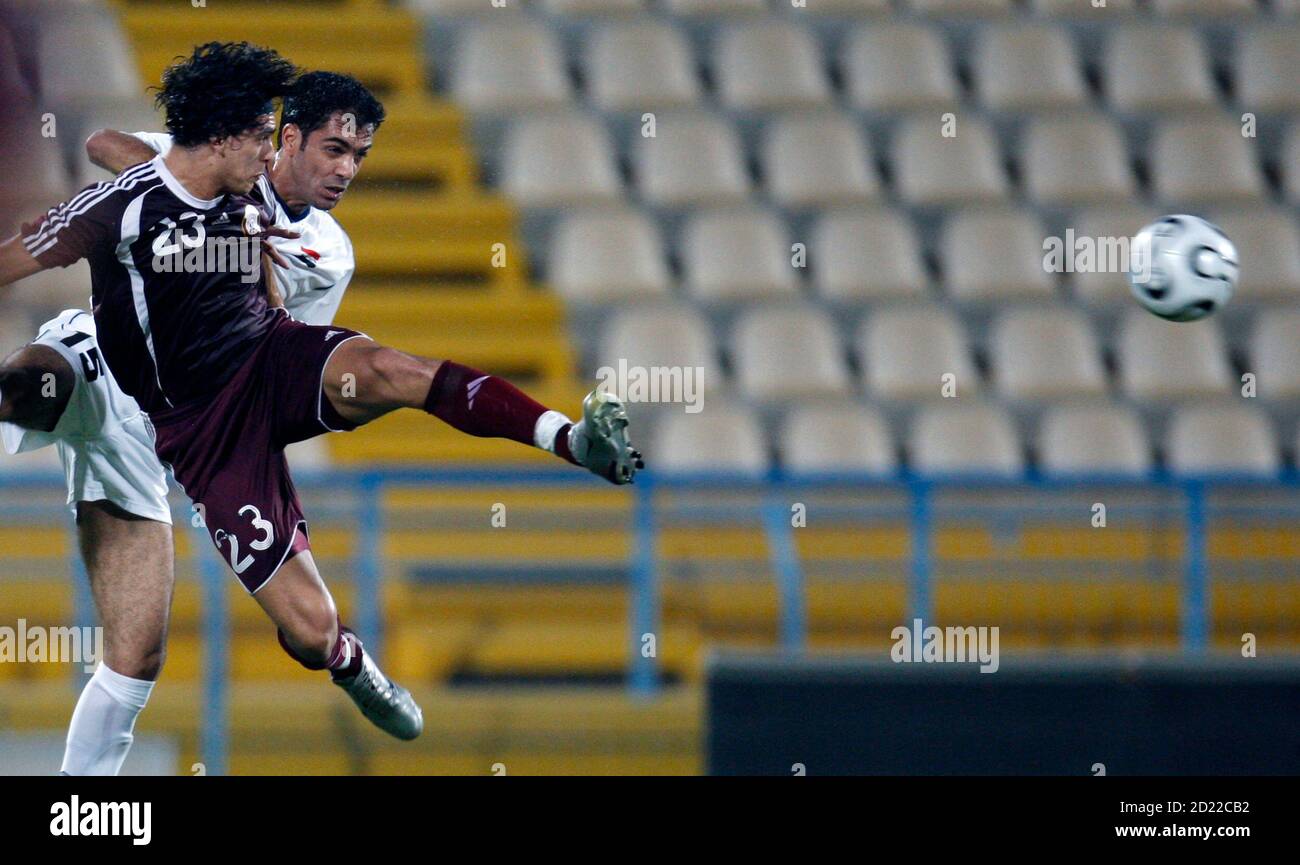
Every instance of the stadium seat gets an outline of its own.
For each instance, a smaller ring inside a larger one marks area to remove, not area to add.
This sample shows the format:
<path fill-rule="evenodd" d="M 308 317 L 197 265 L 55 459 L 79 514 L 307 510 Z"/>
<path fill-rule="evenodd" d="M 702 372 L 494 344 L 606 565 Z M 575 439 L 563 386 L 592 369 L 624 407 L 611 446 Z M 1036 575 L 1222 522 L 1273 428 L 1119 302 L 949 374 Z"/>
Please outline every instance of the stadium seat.
<path fill-rule="evenodd" d="M 983 105 L 997 111 L 1029 111 L 1077 107 L 1085 101 L 1087 96 L 1080 63 L 1068 34 L 1058 26 L 1034 23 L 984 28 L 976 39 L 974 66 L 976 90 Z"/>
<path fill-rule="evenodd" d="M 565 68 L 562 50 L 550 28 L 513 19 L 510 23 L 480 25 L 463 31 L 456 55 L 450 90 L 458 102 L 471 111 L 501 113 L 524 109 L 531 110 L 559 107 L 571 101 L 571 87 Z"/>
<path fill-rule="evenodd" d="M 828 315 L 814 306 L 762 306 L 746 311 L 736 322 L 731 344 L 732 365 L 741 394 L 746 397 L 765 401 L 803 397 L 849 395 L 852 391 L 849 371 L 836 329 Z"/>
<path fill-rule="evenodd" d="M 1281 208 L 1258 207 L 1214 213 L 1213 220 L 1232 240 L 1237 249 L 1239 261 L 1244 262 L 1235 296 L 1237 303 L 1267 300 L 1294 301 L 1300 298 L 1300 228 L 1292 214 Z"/>
<path fill-rule="evenodd" d="M 1163 16 L 1195 20 L 1231 17 L 1244 17 L 1256 14 L 1257 9 L 1254 0 L 1151 0 L 1154 11 Z"/>
<path fill-rule="evenodd" d="M 1281 466 L 1278 443 L 1273 428 L 1265 415 L 1253 407 L 1237 402 L 1226 402 L 1221 404 L 1185 406 L 1176 411 L 1170 422 L 1165 441 L 1166 462 L 1170 471 L 1181 476 L 1211 473 L 1237 473 L 1267 475 L 1275 474 Z"/>
<path fill-rule="evenodd" d="M 1031 122 L 1024 136 L 1019 157 L 1026 191 L 1031 200 L 1042 205 L 1076 205 L 1129 200 L 1135 195 L 1135 183 L 1122 131 L 1106 117 L 1095 115 L 1069 115 L 1038 118 Z"/>
<path fill-rule="evenodd" d="M 770 461 L 761 427 L 753 411 L 737 405 L 728 404 L 720 399 L 706 400 L 704 410 L 694 413 L 679 410 L 663 412 L 645 453 L 647 461 L 652 461 L 657 470 L 668 474 L 688 472 L 735 473 L 761 475 L 767 471 Z"/>
<path fill-rule="evenodd" d="M 791 245 L 781 222 L 773 213 L 754 208 L 735 208 L 694 213 L 684 228 L 679 255 L 683 265 L 686 289 L 696 298 L 703 301 L 746 300 L 777 296 L 795 296 L 798 292 L 798 282 L 791 264 Z"/>
<path fill-rule="evenodd" d="M 558 15 L 595 16 L 633 15 L 647 11 L 649 0 L 541 0 L 542 7 L 546 12 Z"/>
<path fill-rule="evenodd" d="M 53 108 L 73 108 L 84 107 L 104 98 L 117 99 L 140 96 L 144 86 L 139 77 L 133 53 L 115 16 L 110 12 L 87 5 L 69 9 L 61 14 L 48 16 L 42 26 L 37 54 L 39 61 L 38 77 L 43 105 Z"/>
<path fill-rule="evenodd" d="M 1164 401 L 1226 394 L 1233 385 L 1225 347 L 1217 322 L 1212 319 L 1188 323 L 1174 323 L 1159 319 L 1139 308 L 1134 307 L 1127 310 L 1120 325 L 1116 349 L 1119 372 L 1119 384 L 1124 395 L 1137 400 Z"/>
<path fill-rule="evenodd" d="M 1105 89 L 1110 106 L 1123 112 L 1171 111 L 1212 107 L 1215 103 L 1215 93 L 1204 48 L 1196 32 L 1188 28 L 1157 25 L 1126 25 L 1114 31 L 1107 42 L 1103 66 Z"/>
<path fill-rule="evenodd" d="M 907 446 L 911 467 L 920 473 L 969 473 L 1014 475 L 1023 471 L 1024 457 L 1015 427 L 1005 410 L 990 404 L 953 401 L 939 402 L 924 406 L 913 420 Z"/>
<path fill-rule="evenodd" d="M 550 207 L 617 200 L 621 192 L 621 183 L 615 163 L 613 147 L 602 125 L 584 114 L 573 111 L 535 117 L 525 117 L 514 121 L 507 133 L 504 148 L 502 172 L 502 188 L 524 207 Z"/>
<path fill-rule="evenodd" d="M 817 44 L 808 31 L 793 24 L 775 21 L 738 25 L 724 30 L 713 50 L 714 68 L 719 96 L 724 106 L 738 110 L 769 110 L 823 105 L 830 100 L 830 88 Z"/>
<path fill-rule="evenodd" d="M 1106 377 L 1099 350 L 1085 316 L 1069 307 L 1052 306 L 1044 308 L 1033 307 L 1009 310 L 1001 314 L 994 327 L 991 350 L 992 379 L 999 394 L 1010 400 L 1041 400 L 1046 398 L 1103 395 L 1106 390 Z"/>
<path fill-rule="evenodd" d="M 670 14 L 691 17 L 742 17 L 761 14 L 767 11 L 765 0 L 663 0 L 663 6 Z"/>
<path fill-rule="evenodd" d="M 1244 31 L 1238 38 L 1237 50 L 1234 54 L 1237 103 L 1245 110 L 1259 112 L 1283 112 L 1300 110 L 1300 27 L 1294 25 L 1281 27 L 1271 24 L 1266 27 Z"/>
<path fill-rule="evenodd" d="M 889 22 L 855 28 L 842 45 L 840 62 L 849 103 L 855 108 L 870 111 L 916 110 L 957 105 L 959 97 L 958 84 L 947 49 L 939 32 L 916 23 Z"/>
<path fill-rule="evenodd" d="M 495 3 L 482 0 L 400 0 L 404 5 L 416 12 L 432 16 L 449 17 L 478 16 L 513 11 L 525 11 L 528 5 L 528 0 L 499 0 Z"/>
<path fill-rule="evenodd" d="M 824 212 L 814 227 L 809 251 L 815 289 L 822 298 L 835 301 L 871 300 L 892 297 L 918 297 L 925 294 L 928 282 L 916 237 L 906 217 L 898 212 L 881 208 L 830 211 Z"/>
<path fill-rule="evenodd" d="M 606 25 L 593 31 L 584 54 L 588 92 L 594 105 L 605 111 L 648 111 L 694 104 L 699 101 L 701 93 L 690 48 L 684 37 L 670 25 L 651 20 Z"/>
<path fill-rule="evenodd" d="M 617 369 L 621 359 L 629 366 L 649 367 L 704 367 L 705 388 L 712 390 L 723 382 L 719 373 L 718 350 L 708 323 L 701 314 L 689 305 L 678 303 L 662 303 L 621 309 L 604 325 L 596 355 L 597 366 L 606 366 Z"/>
<path fill-rule="evenodd" d="M 1072 229 L 1074 233 L 1073 240 L 1076 247 L 1086 239 L 1094 248 L 1094 262 L 1091 270 L 1069 274 L 1068 278 L 1073 287 L 1073 294 L 1086 305 L 1097 308 L 1114 307 L 1131 303 L 1132 297 L 1126 277 L 1131 240 L 1142 227 L 1155 220 L 1160 214 L 1156 211 L 1145 207 L 1121 205 L 1088 209 L 1080 213 L 1066 225 L 1067 232 Z M 1071 239 L 1068 233 L 1062 240 L 1067 242 Z M 1105 259 L 1104 265 L 1098 259 Z"/>
<path fill-rule="evenodd" d="M 1248 370 L 1256 375 L 1256 391 L 1260 399 L 1271 402 L 1300 398 L 1300 311 L 1287 309 L 1261 313 L 1256 316 L 1250 343 Z"/>
<path fill-rule="evenodd" d="M 762 168 L 766 189 L 776 203 L 790 208 L 865 203 L 877 197 L 880 193 L 869 146 L 855 123 L 842 114 L 818 113 L 782 117 L 774 121 L 765 138 L 762 149 Z"/>
<path fill-rule="evenodd" d="M 1045 269 L 1043 243 L 1047 232 L 1031 212 L 999 209 L 959 211 L 950 216 L 944 228 L 941 246 L 943 279 L 948 293 L 954 300 L 965 302 L 986 302 L 1017 297 L 1051 298 L 1054 294 L 1055 278 Z"/>
<path fill-rule="evenodd" d="M 71 145 L 73 151 L 66 154 L 74 167 L 74 184 L 78 189 L 113 176 L 108 172 L 99 168 L 88 160 L 84 147 L 85 141 L 93 131 L 106 128 L 130 132 L 145 131 L 164 131 L 164 121 L 143 95 L 138 94 L 126 99 L 106 100 L 79 113 L 76 119 L 75 128 L 64 147 Z"/>
<path fill-rule="evenodd" d="M 1286 198 L 1293 203 L 1300 204 L 1300 122 L 1292 124 L 1286 137 L 1284 147 L 1279 162 L 1279 166 Z"/>
<path fill-rule="evenodd" d="M 69 198 L 76 188 L 68 174 L 56 126 L 56 135 L 52 137 L 31 135 L 24 149 L 6 154 L 6 162 L 3 194 L 6 201 L 25 201 L 40 202 L 41 206 L 32 215 Z M 23 112 L 8 121 L 17 124 L 30 124 L 27 128 L 38 130 L 42 128 L 42 120 Z"/>
<path fill-rule="evenodd" d="M 1133 15 L 1136 11 L 1136 0 L 1107 0 L 1104 7 L 1094 6 L 1094 0 L 1032 0 L 1031 7 L 1036 14 L 1047 19 L 1086 20 L 1109 20 L 1113 18 Z"/>
<path fill-rule="evenodd" d="M 40 323 L 50 319 L 65 309 L 90 309 L 91 287 L 90 265 L 83 260 L 65 268 L 52 268 L 38 272 L 14 283 L 6 289 L 9 297 L 23 306 Z M 28 341 L 35 336 L 35 330 L 27 336 Z"/>
<path fill-rule="evenodd" d="M 1155 193 L 1162 201 L 1193 203 L 1260 199 L 1264 197 L 1264 181 L 1249 139 L 1243 136 L 1239 122 L 1231 118 L 1169 119 L 1156 130 L 1150 151 L 1150 165 Z"/>
<path fill-rule="evenodd" d="M 794 407 L 787 412 L 780 427 L 777 441 L 782 464 L 788 471 L 809 473 L 854 471 L 884 474 L 893 472 L 897 467 L 897 456 L 893 438 L 887 425 L 878 412 L 861 405 L 819 403 Z"/>
<path fill-rule="evenodd" d="M 859 326 L 855 346 L 865 375 L 868 394 L 875 398 L 896 400 L 941 397 L 946 374 L 954 376 L 956 396 L 960 398 L 978 392 L 980 385 L 968 342 L 958 319 L 944 307 L 918 304 L 880 309 L 867 316 Z"/>
<path fill-rule="evenodd" d="M 1152 469 L 1153 461 L 1150 446 L 1140 419 L 1132 409 L 1118 405 L 1092 402 L 1056 406 L 1044 414 L 1040 423 L 1037 444 L 1039 466 L 1046 475 L 1060 476 L 1099 473 L 1128 474 L 1144 474 Z"/>
<path fill-rule="evenodd" d="M 664 113 L 657 121 L 655 138 L 638 135 L 633 145 L 633 163 L 639 192 L 647 202 L 667 207 L 742 202 L 748 198 L 751 185 L 739 139 L 726 121 L 712 114 L 694 111 Z"/>
<path fill-rule="evenodd" d="M 289 444 L 285 449 L 285 453 L 292 469 L 306 471 L 318 471 L 330 469 L 332 462 L 328 447 L 324 436 Z"/>
<path fill-rule="evenodd" d="M 955 136 L 943 136 L 943 118 L 929 114 L 907 118 L 895 132 L 891 151 L 896 185 L 903 201 L 916 205 L 938 205 L 998 201 L 1008 196 L 1008 186 L 995 133 L 984 120 L 963 114 L 956 119 Z"/>
<path fill-rule="evenodd" d="M 986 16 L 991 17 L 1009 15 L 1013 9 L 1011 0 L 906 0 L 906 4 L 912 11 L 937 17 L 960 16 Z"/>
<path fill-rule="evenodd" d="M 891 11 L 889 0 L 815 0 L 804 8 L 810 13 L 837 16 L 884 14 Z"/>
<path fill-rule="evenodd" d="M 556 228 L 551 240 L 548 282 L 567 300 L 579 302 L 600 302 L 663 296 L 669 292 L 669 277 L 663 244 L 656 223 L 639 212 L 625 207 L 584 210 L 568 214 Z"/>

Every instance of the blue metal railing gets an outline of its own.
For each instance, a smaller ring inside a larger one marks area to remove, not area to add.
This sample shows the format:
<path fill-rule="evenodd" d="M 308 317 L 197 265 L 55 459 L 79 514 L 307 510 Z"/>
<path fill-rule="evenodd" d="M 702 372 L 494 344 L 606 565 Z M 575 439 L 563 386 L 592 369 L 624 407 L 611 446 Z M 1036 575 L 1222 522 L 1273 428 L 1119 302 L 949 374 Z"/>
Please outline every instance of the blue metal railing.
<path fill-rule="evenodd" d="M 1272 478 L 1226 475 L 1179 479 L 1165 474 L 1048 478 L 1031 472 L 1017 477 L 964 475 L 920 476 L 904 472 L 889 476 L 840 473 L 791 475 L 775 471 L 762 476 L 727 474 L 669 475 L 642 474 L 631 490 L 631 533 L 628 686 L 637 696 L 653 696 L 660 682 L 657 647 L 662 595 L 659 537 L 666 514 L 700 521 L 750 519 L 765 530 L 780 606 L 779 641 L 789 651 L 801 651 L 806 643 L 807 622 L 804 569 L 795 540 L 791 505 L 810 490 L 893 491 L 904 494 L 903 514 L 912 541 L 907 561 L 909 617 L 931 620 L 935 566 L 934 541 L 942 493 L 957 491 L 1079 491 L 1091 488 L 1123 488 L 1161 492 L 1180 497 L 1185 539 L 1180 623 L 1183 648 L 1192 653 L 1206 650 L 1209 632 L 1207 535 L 1218 510 L 1207 501 L 1211 491 L 1231 487 L 1295 494 L 1300 491 L 1300 478 L 1293 470 Z M 399 488 L 478 486 L 577 488 L 600 483 L 583 474 L 545 469 L 371 469 L 297 473 L 300 489 L 348 490 L 353 494 L 350 513 L 357 530 L 353 576 L 356 601 L 356 628 L 376 656 L 382 652 L 384 629 L 380 601 L 383 576 L 384 493 Z M 204 700 L 200 747 L 209 774 L 223 774 L 227 768 L 228 741 L 227 574 L 200 528 L 195 530 L 194 567 L 203 584 Z M 5 500 L 5 493 L 24 488 L 59 489 L 63 478 L 57 473 L 0 473 L 0 518 L 33 520 L 54 516 L 47 507 Z M 754 503 L 663 504 L 660 494 L 723 492 L 753 494 Z M 76 618 L 93 619 L 89 591 L 73 540 Z M 1000 519 L 1017 519 L 1018 511 L 1039 516 L 1050 509 L 1038 506 L 979 505 L 978 511 L 996 512 Z M 1268 516 L 1300 518 L 1300 496 L 1282 507 L 1270 502 Z M 177 508 L 176 525 L 190 528 L 190 513 Z M 850 506 L 849 516 L 866 522 L 873 518 L 869 512 L 854 513 Z M 1226 505 L 1223 514 L 1242 508 Z"/>

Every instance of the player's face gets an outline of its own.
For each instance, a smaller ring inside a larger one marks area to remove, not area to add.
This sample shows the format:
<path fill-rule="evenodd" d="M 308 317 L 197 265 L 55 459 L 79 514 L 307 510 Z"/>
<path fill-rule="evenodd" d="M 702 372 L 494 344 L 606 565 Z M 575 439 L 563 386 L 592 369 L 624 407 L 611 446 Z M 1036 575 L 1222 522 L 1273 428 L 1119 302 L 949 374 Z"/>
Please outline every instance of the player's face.
<path fill-rule="evenodd" d="M 223 147 L 225 191 L 240 194 L 249 192 L 257 180 L 270 166 L 274 153 L 272 137 L 275 129 L 275 115 L 267 114 L 260 117 L 256 127 L 238 136 L 232 136 L 226 140 Z"/>
<path fill-rule="evenodd" d="M 299 136 L 291 136 L 294 141 L 286 143 L 294 185 L 311 206 L 328 211 L 336 206 L 358 172 L 372 145 L 374 130 L 370 125 L 358 127 L 354 118 L 342 112 L 336 112 L 325 125 L 314 131 L 304 140 Z"/>

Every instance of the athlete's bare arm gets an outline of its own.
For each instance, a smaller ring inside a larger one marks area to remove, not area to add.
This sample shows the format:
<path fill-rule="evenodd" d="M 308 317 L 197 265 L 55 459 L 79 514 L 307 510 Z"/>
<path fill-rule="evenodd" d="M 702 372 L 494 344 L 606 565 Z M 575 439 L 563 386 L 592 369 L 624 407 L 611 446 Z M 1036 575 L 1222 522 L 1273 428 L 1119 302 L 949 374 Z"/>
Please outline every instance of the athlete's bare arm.
<path fill-rule="evenodd" d="M 54 430 L 66 407 L 75 386 L 75 374 L 65 359 L 48 346 L 31 344 L 21 348 L 0 364 L 0 421 L 12 423 L 24 428 L 46 432 Z"/>
<path fill-rule="evenodd" d="M 92 163 L 115 174 L 119 174 L 127 168 L 153 159 L 157 154 L 152 148 L 130 134 L 112 129 L 100 129 L 91 134 L 86 141 L 85 147 L 88 157 Z"/>
<path fill-rule="evenodd" d="M 43 265 L 33 257 L 23 244 L 21 236 L 17 234 L 0 244 L 0 286 L 6 285 L 45 269 Z"/>

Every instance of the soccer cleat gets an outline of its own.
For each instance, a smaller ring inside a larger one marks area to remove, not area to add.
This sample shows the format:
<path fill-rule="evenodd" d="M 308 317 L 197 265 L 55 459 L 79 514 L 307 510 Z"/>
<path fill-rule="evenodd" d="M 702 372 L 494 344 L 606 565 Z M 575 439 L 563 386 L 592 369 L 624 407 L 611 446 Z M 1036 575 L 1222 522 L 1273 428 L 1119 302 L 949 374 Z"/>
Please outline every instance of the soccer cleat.
<path fill-rule="evenodd" d="M 572 426 L 569 432 L 569 449 L 575 461 L 612 483 L 619 485 L 633 482 L 637 470 L 644 468 L 644 462 L 639 452 L 632 447 L 627 435 L 628 417 L 622 401 L 614 395 L 598 389 L 589 393 L 583 400 L 583 419 Z"/>
<path fill-rule="evenodd" d="M 381 729 L 399 739 L 412 740 L 421 734 L 423 727 L 422 711 L 406 689 L 395 683 L 382 673 L 369 654 L 362 654 L 362 669 L 354 676 L 332 680 L 345 690 L 367 719 Z"/>

